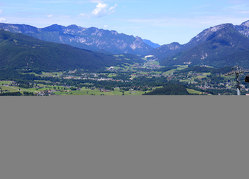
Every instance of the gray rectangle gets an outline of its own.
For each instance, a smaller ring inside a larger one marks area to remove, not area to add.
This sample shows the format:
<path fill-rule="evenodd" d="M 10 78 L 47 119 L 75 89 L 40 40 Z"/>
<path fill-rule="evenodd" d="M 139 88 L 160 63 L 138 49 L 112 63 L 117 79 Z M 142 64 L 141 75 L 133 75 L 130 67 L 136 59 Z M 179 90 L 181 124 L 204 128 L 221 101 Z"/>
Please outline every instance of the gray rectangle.
<path fill-rule="evenodd" d="M 249 175 L 248 168 L 249 164 L 248 145 L 249 130 L 248 109 L 248 97 L 228 97 L 188 96 L 176 97 L 172 96 L 164 97 L 153 96 L 139 97 L 81 97 L 2 97 L 0 103 L 0 178 L 7 179 L 78 179 L 82 178 L 91 179 L 166 179 L 207 179 L 220 178 L 232 179 L 236 178 L 247 179 Z"/>

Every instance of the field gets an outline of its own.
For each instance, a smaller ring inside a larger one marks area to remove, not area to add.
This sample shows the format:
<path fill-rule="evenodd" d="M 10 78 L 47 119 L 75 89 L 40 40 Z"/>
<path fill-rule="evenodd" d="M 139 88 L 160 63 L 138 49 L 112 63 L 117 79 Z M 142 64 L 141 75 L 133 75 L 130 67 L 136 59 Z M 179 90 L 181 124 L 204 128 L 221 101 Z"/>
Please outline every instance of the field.
<path fill-rule="evenodd" d="M 151 92 L 161 87 L 161 88 L 174 83 L 183 85 L 190 95 L 208 95 L 229 94 L 233 95 L 236 91 L 234 77 L 230 76 L 224 76 L 225 72 L 220 72 L 214 68 L 206 67 L 195 67 L 187 65 L 180 65 L 168 67 L 158 67 L 156 61 L 147 61 L 143 64 L 124 65 L 119 67 L 110 67 L 104 71 L 96 72 L 88 72 L 80 69 L 71 71 L 51 72 L 42 72 L 36 73 L 32 72 L 28 72 L 25 74 L 33 76 L 29 79 L 24 78 L 23 80 L 11 81 L 6 80 L 0 81 L 0 85 L 1 93 L 10 93 L 19 92 L 26 96 L 29 93 L 40 96 L 61 95 L 65 96 L 70 95 L 85 95 L 102 96 L 143 95 Z M 244 83 L 242 85 L 242 94 L 246 94 L 249 90 L 249 85 Z"/>
<path fill-rule="evenodd" d="M 55 92 L 55 95 L 86 95 L 103 96 L 119 96 L 126 95 L 124 96 L 137 95 L 142 95 L 147 92 L 140 91 L 122 91 L 119 89 L 118 88 L 113 91 L 107 91 L 103 90 L 93 89 L 82 88 L 82 89 L 75 91 L 67 91 Z M 148 92 L 150 91 L 146 91 Z"/>
<path fill-rule="evenodd" d="M 10 85 L 11 83 L 11 81 L 0 81 L 0 86 L 6 85 Z"/>
<path fill-rule="evenodd" d="M 191 89 L 187 89 L 188 93 L 194 95 L 203 95 L 203 92 L 202 92 L 195 90 Z"/>
<path fill-rule="evenodd" d="M 180 65 L 175 69 L 173 69 L 163 73 L 164 76 L 170 76 L 174 74 L 175 72 L 183 70 L 189 67 L 187 66 L 189 65 Z"/>
<path fill-rule="evenodd" d="M 151 91 L 143 91 L 133 90 L 125 91 L 118 89 L 120 88 L 116 88 L 112 91 L 110 90 L 98 89 L 96 88 L 92 89 L 84 87 L 80 89 L 78 89 L 62 86 L 51 85 L 37 84 L 36 88 L 23 88 L 15 86 L 6 86 L 7 84 L 11 84 L 11 81 L 1 81 L 0 84 L 0 89 L 2 89 L 2 92 L 20 92 L 22 93 L 27 92 L 36 94 L 40 92 L 48 91 L 52 91 L 52 94 L 55 95 L 60 95 L 64 96 L 73 95 L 85 95 L 104 96 L 113 96 L 132 95 L 142 95 L 146 93 Z"/>

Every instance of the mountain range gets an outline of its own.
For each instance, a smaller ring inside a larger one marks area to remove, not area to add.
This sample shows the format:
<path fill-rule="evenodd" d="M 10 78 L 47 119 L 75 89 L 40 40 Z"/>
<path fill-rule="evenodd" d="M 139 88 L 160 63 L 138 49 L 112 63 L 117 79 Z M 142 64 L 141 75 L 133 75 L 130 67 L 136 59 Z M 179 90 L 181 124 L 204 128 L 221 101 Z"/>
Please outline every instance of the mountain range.
<path fill-rule="evenodd" d="M 67 26 L 53 25 L 43 28 L 37 28 L 29 25 L 11 24 L 0 23 L 1 34 L 0 43 L 0 61 L 1 68 L 7 67 L 19 68 L 17 67 L 28 68 L 32 64 L 39 69 L 48 70 L 71 68 L 80 67 L 87 69 L 96 69 L 127 62 L 127 58 L 118 59 L 113 55 L 118 54 L 124 54 L 129 55 L 129 58 L 140 59 L 135 55 L 154 55 L 159 61 L 161 65 L 166 66 L 187 64 L 198 65 L 208 65 L 220 67 L 239 65 L 249 68 L 249 20 L 240 25 L 224 24 L 206 29 L 193 38 L 187 44 L 180 44 L 176 42 L 161 46 L 148 40 L 119 33 L 115 31 L 111 31 L 95 28 L 85 28 L 74 25 Z"/>
<path fill-rule="evenodd" d="M 93 27 L 89 28 L 85 28 L 75 25 L 71 25 L 67 27 L 55 24 L 44 28 L 38 28 L 31 26 L 27 25 L 15 24 L 8 24 L 0 23 L 0 29 L 1 29 L 15 33 L 21 33 L 42 40 L 52 42 L 60 43 L 70 45 L 75 47 L 89 50 L 94 51 L 115 54 L 120 54 L 124 53 L 140 55 L 145 55 L 154 48 L 161 46 L 148 40 L 144 40 L 141 38 L 128 35 L 114 31 L 100 29 Z"/>
<path fill-rule="evenodd" d="M 249 20 L 240 25 L 224 24 L 209 28 L 203 31 L 192 39 L 191 39 L 189 43 L 182 45 L 178 43 L 174 43 L 162 46 L 152 51 L 152 54 L 156 56 L 159 60 L 162 65 L 173 65 L 182 64 L 205 65 L 220 66 L 218 67 L 239 65 L 249 67 Z"/>
<path fill-rule="evenodd" d="M 46 71 L 57 71 L 74 69 L 97 70 L 103 69 L 107 67 L 124 63 L 133 63 L 136 58 L 133 57 L 133 60 L 127 59 L 126 60 L 126 56 L 121 57 L 117 57 L 110 55 L 85 50 L 67 45 L 49 42 L 42 41 L 38 39 L 31 37 L 18 33 L 14 33 L 2 30 L 0 30 L 0 70 L 5 70 L 14 71 L 19 70 Z"/>

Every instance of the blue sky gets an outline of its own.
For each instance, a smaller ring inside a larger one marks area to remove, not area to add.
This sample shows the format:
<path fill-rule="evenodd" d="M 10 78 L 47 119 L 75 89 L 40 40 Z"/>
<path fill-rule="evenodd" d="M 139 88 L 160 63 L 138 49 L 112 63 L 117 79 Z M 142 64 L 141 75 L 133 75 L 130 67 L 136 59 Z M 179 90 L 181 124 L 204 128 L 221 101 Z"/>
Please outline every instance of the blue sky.
<path fill-rule="evenodd" d="M 187 43 L 193 37 L 206 28 L 224 23 L 240 24 L 249 19 L 249 4 L 248 0 L 160 0 L 74 0 L 0 0 L 0 22 L 10 23 L 27 24 L 39 27 L 44 27 L 53 24 L 68 25 L 75 24 L 84 27 L 95 27 L 112 30 L 148 39 L 160 44 L 165 44 L 173 42 Z"/>

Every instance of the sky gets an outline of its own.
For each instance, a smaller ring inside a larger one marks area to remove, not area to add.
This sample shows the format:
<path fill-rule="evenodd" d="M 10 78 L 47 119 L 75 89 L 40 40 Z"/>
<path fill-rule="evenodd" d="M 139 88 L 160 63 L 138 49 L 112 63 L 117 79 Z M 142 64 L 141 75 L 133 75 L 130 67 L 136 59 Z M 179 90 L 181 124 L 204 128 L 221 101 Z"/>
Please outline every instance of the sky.
<path fill-rule="evenodd" d="M 84 27 L 95 27 L 109 30 L 113 30 L 130 35 L 138 36 L 152 41 L 161 45 L 168 44 L 173 42 L 186 43 L 203 30 L 213 26 L 225 23 L 232 23 L 238 25 L 245 21 L 249 20 L 249 0 L 0 0 L 0 22 L 4 23 L 23 24 L 27 24 L 38 27 L 45 27 L 54 24 L 64 25 L 67 26 L 73 24 Z"/>

